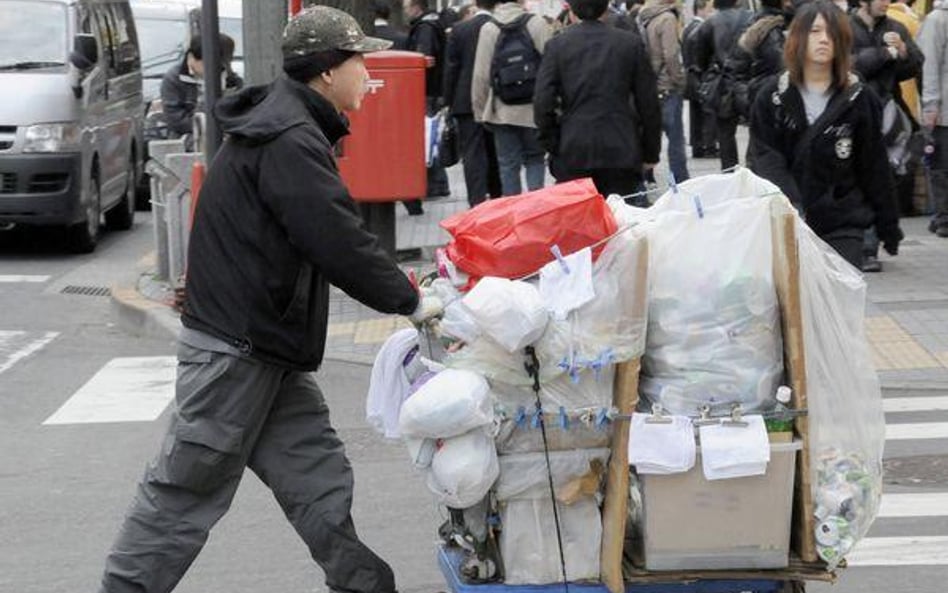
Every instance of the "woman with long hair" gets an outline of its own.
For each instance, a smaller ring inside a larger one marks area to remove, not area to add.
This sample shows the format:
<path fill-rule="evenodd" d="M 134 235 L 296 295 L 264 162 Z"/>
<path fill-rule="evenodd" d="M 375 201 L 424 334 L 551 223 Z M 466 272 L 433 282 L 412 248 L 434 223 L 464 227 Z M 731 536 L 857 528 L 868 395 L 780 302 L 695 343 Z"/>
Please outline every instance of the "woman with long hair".
<path fill-rule="evenodd" d="M 827 0 L 817 0 L 800 6 L 790 27 L 784 47 L 785 71 L 760 91 L 751 110 L 752 168 L 757 174 L 777 184 L 799 210 L 810 227 L 854 266 L 861 268 L 864 229 L 875 224 L 886 251 L 895 256 L 902 238 L 894 196 L 894 183 L 881 136 L 881 107 L 878 98 L 850 72 L 852 33 L 847 16 Z"/>

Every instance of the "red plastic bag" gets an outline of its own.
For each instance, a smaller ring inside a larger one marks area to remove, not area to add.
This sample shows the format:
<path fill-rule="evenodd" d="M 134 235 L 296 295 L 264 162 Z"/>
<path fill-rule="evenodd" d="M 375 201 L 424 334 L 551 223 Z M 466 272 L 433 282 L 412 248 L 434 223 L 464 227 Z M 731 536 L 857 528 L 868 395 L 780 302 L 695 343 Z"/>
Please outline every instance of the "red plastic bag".
<path fill-rule="evenodd" d="M 565 256 L 613 235 L 618 229 L 616 221 L 591 179 L 586 178 L 559 184 L 522 195 L 485 201 L 472 209 L 443 220 L 440 225 L 454 237 L 446 248 L 447 256 L 461 270 L 474 277 L 494 276 L 513 279 L 531 274 L 553 259 L 550 249 L 556 244 Z M 604 245 L 593 251 L 597 257 Z"/>

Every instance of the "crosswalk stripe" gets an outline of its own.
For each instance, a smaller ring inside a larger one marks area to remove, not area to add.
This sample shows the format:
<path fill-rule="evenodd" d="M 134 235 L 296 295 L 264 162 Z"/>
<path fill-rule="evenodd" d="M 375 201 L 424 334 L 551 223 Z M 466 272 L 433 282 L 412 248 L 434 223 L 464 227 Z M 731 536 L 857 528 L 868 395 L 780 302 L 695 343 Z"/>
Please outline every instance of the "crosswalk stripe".
<path fill-rule="evenodd" d="M 49 425 L 124 422 L 152 421 L 158 418 L 173 398 L 176 360 L 173 356 L 141 357 L 118 358 L 111 360 L 42 424 Z"/>
<path fill-rule="evenodd" d="M 948 565 L 948 536 L 911 536 L 909 537 L 877 537 L 867 538 L 859 542 L 847 557 L 848 567 L 891 566 L 919 566 Z"/>
<path fill-rule="evenodd" d="M 941 439 L 948 438 L 948 422 L 933 422 L 929 423 L 912 423 L 886 424 L 886 440 L 912 440 Z"/>
<path fill-rule="evenodd" d="M 59 332 L 46 332 L 35 337 L 30 332 L 22 331 L 0 330 L 0 374 L 10 369 L 13 365 L 42 348 L 58 336 Z"/>
<path fill-rule="evenodd" d="M 886 413 L 905 412 L 928 411 L 944 411 L 948 410 L 948 396 L 932 396 L 930 397 L 919 397 L 889 398 L 883 400 L 883 408 Z"/>
<path fill-rule="evenodd" d="M 883 494 L 878 518 L 931 517 L 948 516 L 948 492 L 925 492 L 923 493 Z"/>
<path fill-rule="evenodd" d="M 50 276 L 46 275 L 0 275 L 0 283 L 41 283 L 49 281 Z"/>

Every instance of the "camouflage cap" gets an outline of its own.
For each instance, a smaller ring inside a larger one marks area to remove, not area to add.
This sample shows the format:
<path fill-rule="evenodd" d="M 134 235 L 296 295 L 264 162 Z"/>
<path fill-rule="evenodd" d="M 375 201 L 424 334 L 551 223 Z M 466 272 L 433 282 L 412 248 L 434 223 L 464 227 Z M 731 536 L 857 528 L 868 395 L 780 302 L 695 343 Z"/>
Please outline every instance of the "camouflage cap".
<path fill-rule="evenodd" d="M 312 6 L 305 9 L 291 19 L 283 32 L 282 50 L 284 58 L 297 57 L 319 52 L 338 50 L 365 53 L 383 50 L 391 47 L 392 41 L 366 36 L 354 17 L 343 11 L 325 6 Z"/>

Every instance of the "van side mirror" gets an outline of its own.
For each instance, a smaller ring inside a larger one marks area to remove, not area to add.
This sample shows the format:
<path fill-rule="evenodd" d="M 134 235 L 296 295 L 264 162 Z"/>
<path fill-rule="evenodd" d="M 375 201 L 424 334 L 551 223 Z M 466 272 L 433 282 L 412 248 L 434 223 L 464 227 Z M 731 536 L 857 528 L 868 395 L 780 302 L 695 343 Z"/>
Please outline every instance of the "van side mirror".
<path fill-rule="evenodd" d="M 88 34 L 77 34 L 74 40 L 74 48 L 69 57 L 72 64 L 81 71 L 85 72 L 92 69 L 97 64 L 99 56 L 98 50 L 98 46 L 95 36 Z"/>

